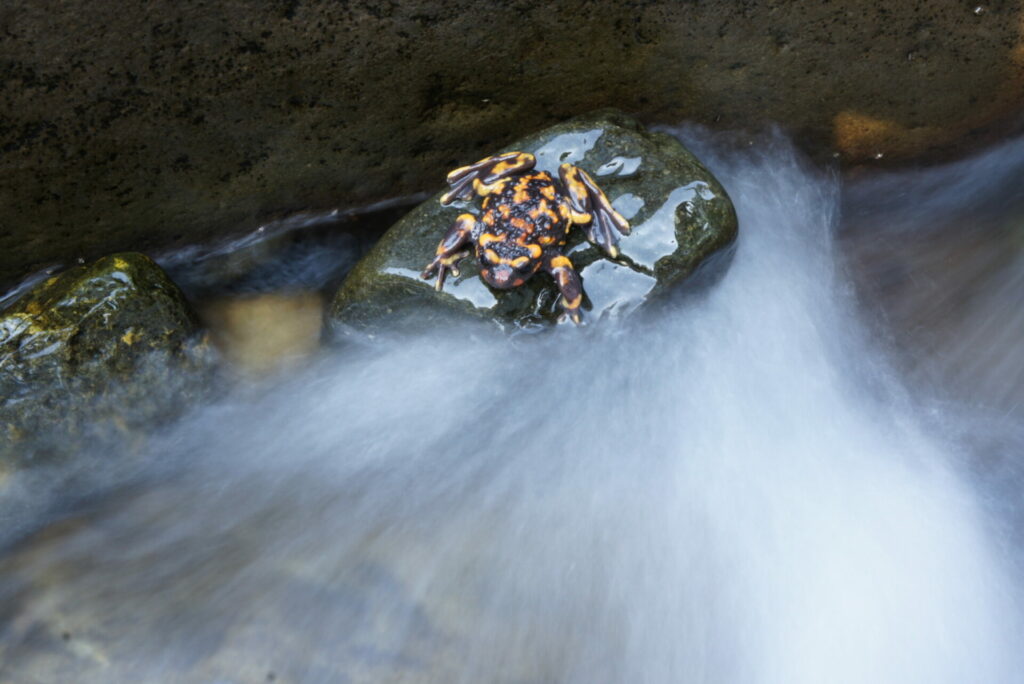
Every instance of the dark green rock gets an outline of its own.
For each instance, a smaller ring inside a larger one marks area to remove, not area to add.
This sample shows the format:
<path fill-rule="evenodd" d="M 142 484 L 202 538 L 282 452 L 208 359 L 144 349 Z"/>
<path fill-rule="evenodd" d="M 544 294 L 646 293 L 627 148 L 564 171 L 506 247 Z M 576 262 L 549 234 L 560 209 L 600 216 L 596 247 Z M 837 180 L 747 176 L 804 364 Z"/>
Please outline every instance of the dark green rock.
<path fill-rule="evenodd" d="M 0 469 L 50 455 L 69 454 L 94 443 L 133 443 L 142 429 L 175 415 L 203 389 L 213 354 L 199 334 L 198 322 L 179 289 L 150 258 L 133 252 L 108 256 L 86 266 L 79 266 L 40 283 L 0 313 Z"/>
<path fill-rule="evenodd" d="M 576 229 L 566 251 L 582 277 L 585 291 L 585 318 L 590 321 L 629 312 L 671 290 L 715 252 L 732 243 L 738 229 L 732 202 L 713 175 L 672 136 L 645 131 L 634 119 L 615 111 L 605 111 L 567 121 L 494 151 L 522 150 L 536 154 L 538 167 L 555 173 L 560 162 L 572 162 L 588 170 L 632 226 L 632 234 L 620 240 L 621 257 L 616 263 L 584 239 L 583 232 Z M 418 274 L 433 256 L 438 241 L 457 215 L 467 210 L 479 214 L 479 201 L 441 207 L 438 194 L 409 213 L 356 265 L 334 298 L 328 315 L 332 328 L 339 333 L 372 329 L 386 319 L 403 320 L 414 311 L 416 324 L 432 324 L 439 315 L 457 313 L 523 326 L 553 321 L 559 314 L 557 289 L 549 275 L 538 273 L 522 287 L 501 291 L 489 288 L 479 276 L 478 264 L 472 256 L 462 261 L 460 277 L 449 278 L 440 294 Z"/>

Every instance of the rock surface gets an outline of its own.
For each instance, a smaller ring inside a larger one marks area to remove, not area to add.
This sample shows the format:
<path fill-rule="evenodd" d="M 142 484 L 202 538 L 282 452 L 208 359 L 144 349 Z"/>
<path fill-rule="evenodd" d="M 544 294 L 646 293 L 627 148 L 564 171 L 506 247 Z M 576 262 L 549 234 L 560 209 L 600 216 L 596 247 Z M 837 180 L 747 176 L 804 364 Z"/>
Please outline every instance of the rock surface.
<path fill-rule="evenodd" d="M 203 391 L 212 356 L 204 339 L 197 339 L 198 322 L 180 291 L 150 259 L 141 254 L 125 253 L 109 256 L 43 281 L 0 313 L 0 469 L 77 451 L 92 443 L 134 439 L 135 431 L 170 417 L 184 407 L 187 399 Z"/>
<path fill-rule="evenodd" d="M 147 250 L 204 241 L 214 234 L 246 230 L 281 212 L 358 206 L 423 190 L 459 160 L 479 158 L 519 136 L 599 107 L 614 106 L 668 125 L 688 120 L 730 128 L 780 121 L 817 151 L 836 149 L 847 161 L 895 160 L 974 145 L 1018 122 L 1024 95 L 1024 46 L 1020 3 L 922 3 L 867 0 L 839 3 L 644 0 L 640 2 L 540 3 L 528 0 L 483 5 L 466 0 L 220 2 L 129 3 L 101 0 L 12 0 L 0 8 L 0 284 L 1 288 L 39 267 L 128 249 Z"/>
<path fill-rule="evenodd" d="M 534 153 L 538 168 L 556 174 L 560 162 L 574 163 L 589 171 L 617 209 L 632 225 L 631 234 L 620 240 L 621 257 L 613 262 L 599 248 L 587 242 L 581 230 L 574 230 L 565 250 L 584 282 L 584 317 L 590 321 L 631 311 L 669 291 L 710 256 L 732 242 L 738 229 L 733 205 L 718 182 L 678 141 L 665 134 L 646 132 L 634 119 L 612 110 L 576 118 L 552 127 L 493 152 L 516 150 Z M 433 256 L 438 241 L 457 216 L 467 210 L 479 215 L 479 200 L 440 206 L 438 193 L 408 214 L 385 234 L 375 247 L 357 264 L 334 297 L 328 317 L 335 333 L 373 329 L 386 320 L 397 320 L 414 311 L 416 325 L 425 325 L 438 315 L 461 313 L 523 327 L 555 320 L 560 312 L 557 288 L 549 275 L 537 273 L 521 287 L 496 291 L 483 282 L 474 256 L 461 261 L 459 277 L 450 277 L 440 293 L 418 275 Z"/>

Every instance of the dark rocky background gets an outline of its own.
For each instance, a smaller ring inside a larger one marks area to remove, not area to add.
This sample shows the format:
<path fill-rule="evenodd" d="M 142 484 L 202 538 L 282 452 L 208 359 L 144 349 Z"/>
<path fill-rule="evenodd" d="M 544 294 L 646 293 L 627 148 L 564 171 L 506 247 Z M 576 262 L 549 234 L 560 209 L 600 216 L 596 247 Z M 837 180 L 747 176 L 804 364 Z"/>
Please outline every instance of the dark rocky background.
<path fill-rule="evenodd" d="M 439 187 L 445 171 L 543 126 L 604 106 L 616 106 L 652 124 L 692 120 L 720 127 L 759 127 L 772 120 L 789 128 L 816 156 L 837 153 L 848 163 L 895 163 L 953 155 L 1016 129 L 1024 95 L 1023 13 L 1020 2 L 819 2 L 652 1 L 534 2 L 280 0 L 275 2 L 175 0 L 129 3 L 101 0 L 7 0 L 0 9 L 0 285 L 9 285 L 38 267 L 130 249 L 147 251 L 207 240 L 213 236 L 252 229 L 260 221 L 301 209 L 352 208 Z"/>

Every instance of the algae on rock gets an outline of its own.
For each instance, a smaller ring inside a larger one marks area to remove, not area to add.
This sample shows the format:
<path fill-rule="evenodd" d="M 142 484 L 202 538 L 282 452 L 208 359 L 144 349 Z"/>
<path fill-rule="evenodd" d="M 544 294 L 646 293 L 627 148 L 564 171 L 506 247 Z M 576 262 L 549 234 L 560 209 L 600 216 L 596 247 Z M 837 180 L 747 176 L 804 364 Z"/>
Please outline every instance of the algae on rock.
<path fill-rule="evenodd" d="M 568 161 L 589 171 L 618 210 L 631 223 L 632 233 L 620 241 L 621 257 L 614 261 L 584 239 L 583 231 L 574 230 L 565 251 L 581 275 L 585 292 L 584 316 L 591 321 L 631 311 L 675 288 L 712 254 L 731 244 L 737 233 L 736 211 L 721 185 L 699 161 L 670 135 L 647 132 L 637 121 L 617 111 L 607 110 L 569 120 L 494 151 L 521 150 L 535 154 L 538 168 L 557 174 L 558 165 Z M 444 208 L 438 203 L 439 194 L 414 209 L 387 232 L 375 247 L 356 265 L 335 296 L 327 318 L 336 335 L 376 329 L 387 319 L 405 318 L 411 312 L 417 325 L 428 325 L 444 315 L 457 314 L 521 326 L 553 321 L 559 315 L 558 292 L 550 276 L 540 272 L 519 288 L 500 291 L 489 288 L 479 276 L 478 264 L 471 255 L 462 262 L 459 277 L 449 278 L 442 293 L 418 275 L 433 255 L 438 241 L 460 212 L 479 214 L 479 201 L 459 202 Z"/>
<path fill-rule="evenodd" d="M 175 415 L 206 388 L 214 354 L 200 335 L 198 322 L 180 290 L 151 259 L 141 254 L 124 253 L 107 256 L 87 266 L 79 266 L 41 282 L 0 313 L 0 469 L 51 456 L 70 454 L 90 444 L 129 443 L 138 431 Z"/>

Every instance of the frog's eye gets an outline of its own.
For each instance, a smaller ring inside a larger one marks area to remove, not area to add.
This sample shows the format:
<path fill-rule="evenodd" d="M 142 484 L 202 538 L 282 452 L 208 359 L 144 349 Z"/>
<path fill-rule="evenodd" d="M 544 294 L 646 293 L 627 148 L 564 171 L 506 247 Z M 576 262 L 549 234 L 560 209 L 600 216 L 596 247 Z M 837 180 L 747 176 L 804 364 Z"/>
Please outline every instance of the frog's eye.
<path fill-rule="evenodd" d="M 485 249 L 484 256 L 485 260 L 491 263 L 496 264 L 500 262 L 501 260 L 498 254 L 494 250 L 490 249 Z"/>
<path fill-rule="evenodd" d="M 511 265 L 513 268 L 520 269 L 526 266 L 530 261 L 529 257 L 525 256 L 519 256 L 511 261 Z"/>

